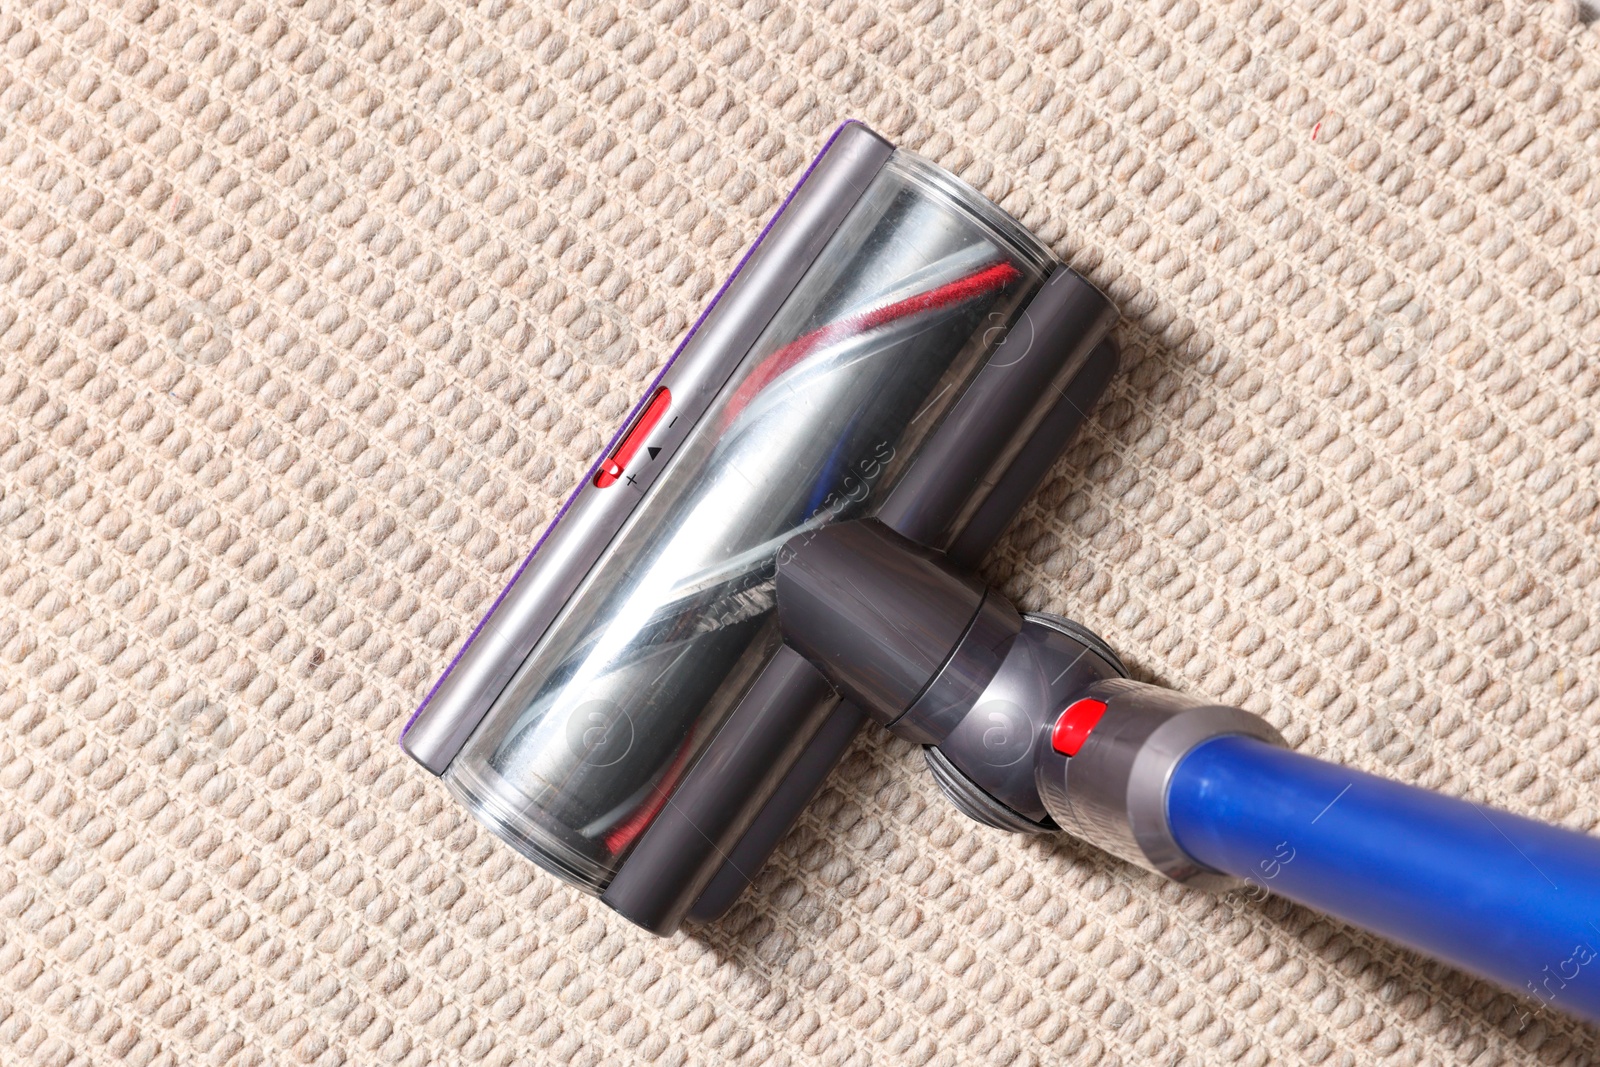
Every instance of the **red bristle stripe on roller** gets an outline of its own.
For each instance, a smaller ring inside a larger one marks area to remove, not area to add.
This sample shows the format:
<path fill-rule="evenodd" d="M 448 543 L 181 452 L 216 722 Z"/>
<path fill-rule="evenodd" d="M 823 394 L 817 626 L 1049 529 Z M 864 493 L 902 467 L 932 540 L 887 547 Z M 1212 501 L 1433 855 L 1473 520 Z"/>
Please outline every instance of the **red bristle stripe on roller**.
<path fill-rule="evenodd" d="M 721 428 L 725 429 L 761 390 L 819 346 L 869 331 L 911 315 L 952 305 L 1001 288 L 1020 277 L 1020 272 L 1008 262 L 1001 262 L 967 276 L 885 306 L 869 310 L 817 329 L 781 347 L 766 358 L 738 388 L 720 419 Z"/>
<path fill-rule="evenodd" d="M 918 313 L 946 307 L 1000 289 L 1020 277 L 1020 272 L 1011 263 L 1001 262 L 927 291 L 823 326 L 779 348 L 765 359 L 738 388 L 722 416 L 721 427 L 725 429 L 762 389 L 820 346 L 869 331 Z M 670 796 L 686 764 L 690 746 L 686 742 L 678 752 L 640 809 L 612 828 L 602 840 L 613 855 L 624 851 L 653 820 Z"/>
<path fill-rule="evenodd" d="M 654 819 L 666 802 L 677 783 L 691 750 L 691 744 L 686 740 L 679 748 L 660 781 L 653 788 L 641 807 L 606 833 L 603 839 L 606 847 L 613 856 L 624 851 L 632 842 Z"/>

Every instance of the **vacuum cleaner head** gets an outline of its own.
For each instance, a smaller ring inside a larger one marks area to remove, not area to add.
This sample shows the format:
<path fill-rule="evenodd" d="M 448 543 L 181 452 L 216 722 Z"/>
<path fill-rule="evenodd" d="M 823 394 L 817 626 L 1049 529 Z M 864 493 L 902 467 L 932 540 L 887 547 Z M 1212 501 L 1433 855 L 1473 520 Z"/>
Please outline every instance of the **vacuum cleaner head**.
<path fill-rule="evenodd" d="M 843 751 L 863 717 L 802 657 L 782 644 L 774 603 L 778 550 L 799 534 L 865 516 L 964 565 L 976 564 L 1049 469 L 1115 369 L 1114 306 L 1008 215 L 955 177 L 852 122 L 835 134 L 553 522 L 404 730 L 401 746 L 516 850 L 654 932 L 671 933 L 687 915 L 708 919 L 730 905 Z"/>

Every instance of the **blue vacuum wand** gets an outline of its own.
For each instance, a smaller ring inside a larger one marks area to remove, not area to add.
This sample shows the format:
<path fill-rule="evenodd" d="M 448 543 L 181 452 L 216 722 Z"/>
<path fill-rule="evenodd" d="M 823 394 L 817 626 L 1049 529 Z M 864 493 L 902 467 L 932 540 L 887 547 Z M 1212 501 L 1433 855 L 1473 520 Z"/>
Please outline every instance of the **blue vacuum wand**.
<path fill-rule="evenodd" d="M 1276 730 L 1258 716 L 1130 681 L 1102 640 L 1062 619 L 1025 615 L 950 564 L 980 560 L 1054 462 L 1115 371 L 1114 304 L 1024 227 L 955 176 L 850 121 L 834 134 L 405 727 L 401 747 L 512 848 L 644 928 L 663 935 L 726 912 L 868 717 L 923 746 L 939 785 L 971 817 L 1019 833 L 1067 832 L 1188 885 L 1226 887 L 1245 881 L 1340 916 L 1561 1008 L 1600 1018 L 1600 842 L 1309 760 L 1286 750 Z"/>
<path fill-rule="evenodd" d="M 898 736 L 921 743 L 940 786 L 964 812 L 989 825 L 1025 834 L 1064 831 L 1180 882 L 1218 891 L 1247 884 L 1317 909 L 1566 1012 L 1600 1022 L 1600 840 L 1290 752 L 1272 725 L 1250 713 L 1130 680 L 1115 654 L 1096 636 L 1059 617 L 1019 613 L 1007 600 L 931 551 L 872 520 L 856 520 L 797 535 L 778 553 L 778 615 L 784 639 L 849 699 Z"/>

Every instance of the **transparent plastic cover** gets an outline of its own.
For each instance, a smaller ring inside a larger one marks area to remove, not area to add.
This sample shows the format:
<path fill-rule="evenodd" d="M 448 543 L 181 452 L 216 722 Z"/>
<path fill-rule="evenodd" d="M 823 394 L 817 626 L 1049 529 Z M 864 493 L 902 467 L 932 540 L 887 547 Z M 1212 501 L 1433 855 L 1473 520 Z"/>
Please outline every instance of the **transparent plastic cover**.
<path fill-rule="evenodd" d="M 543 866 L 590 891 L 600 891 L 777 647 L 773 584 L 776 550 L 790 535 L 825 522 L 872 514 L 1052 268 L 1054 259 L 1007 216 L 948 174 L 908 153 L 897 152 L 872 183 L 496 702 L 445 775 L 450 788 L 500 835 Z"/>

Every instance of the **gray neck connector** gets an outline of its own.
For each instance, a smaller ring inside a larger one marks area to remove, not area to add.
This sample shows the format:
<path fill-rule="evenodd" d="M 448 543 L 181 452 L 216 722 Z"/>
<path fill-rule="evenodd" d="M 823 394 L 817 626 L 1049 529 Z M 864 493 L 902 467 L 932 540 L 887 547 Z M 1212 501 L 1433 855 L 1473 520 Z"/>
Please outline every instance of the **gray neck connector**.
<path fill-rule="evenodd" d="M 914 542 L 871 520 L 835 524 L 795 537 L 779 552 L 777 574 L 779 624 L 789 645 L 820 667 L 839 691 L 896 735 L 920 744 L 938 744 L 957 726 L 998 672 L 1023 624 L 1013 605 L 973 577 L 950 566 L 940 553 Z"/>
<path fill-rule="evenodd" d="M 1282 745 L 1280 734 L 1258 716 L 1129 679 L 1119 659 L 1097 636 L 1063 619 L 1017 612 L 1006 598 L 933 551 L 872 520 L 856 520 L 796 536 L 778 553 L 778 617 L 785 643 L 812 663 L 831 685 L 897 736 L 928 746 L 928 763 L 941 787 L 962 811 L 984 824 L 1016 832 L 1067 831 L 1127 860 L 1182 882 L 1208 888 L 1230 887 L 1234 881 L 1195 862 L 1178 846 L 1167 819 L 1166 794 L 1173 768 L 1200 743 L 1231 733 Z"/>

